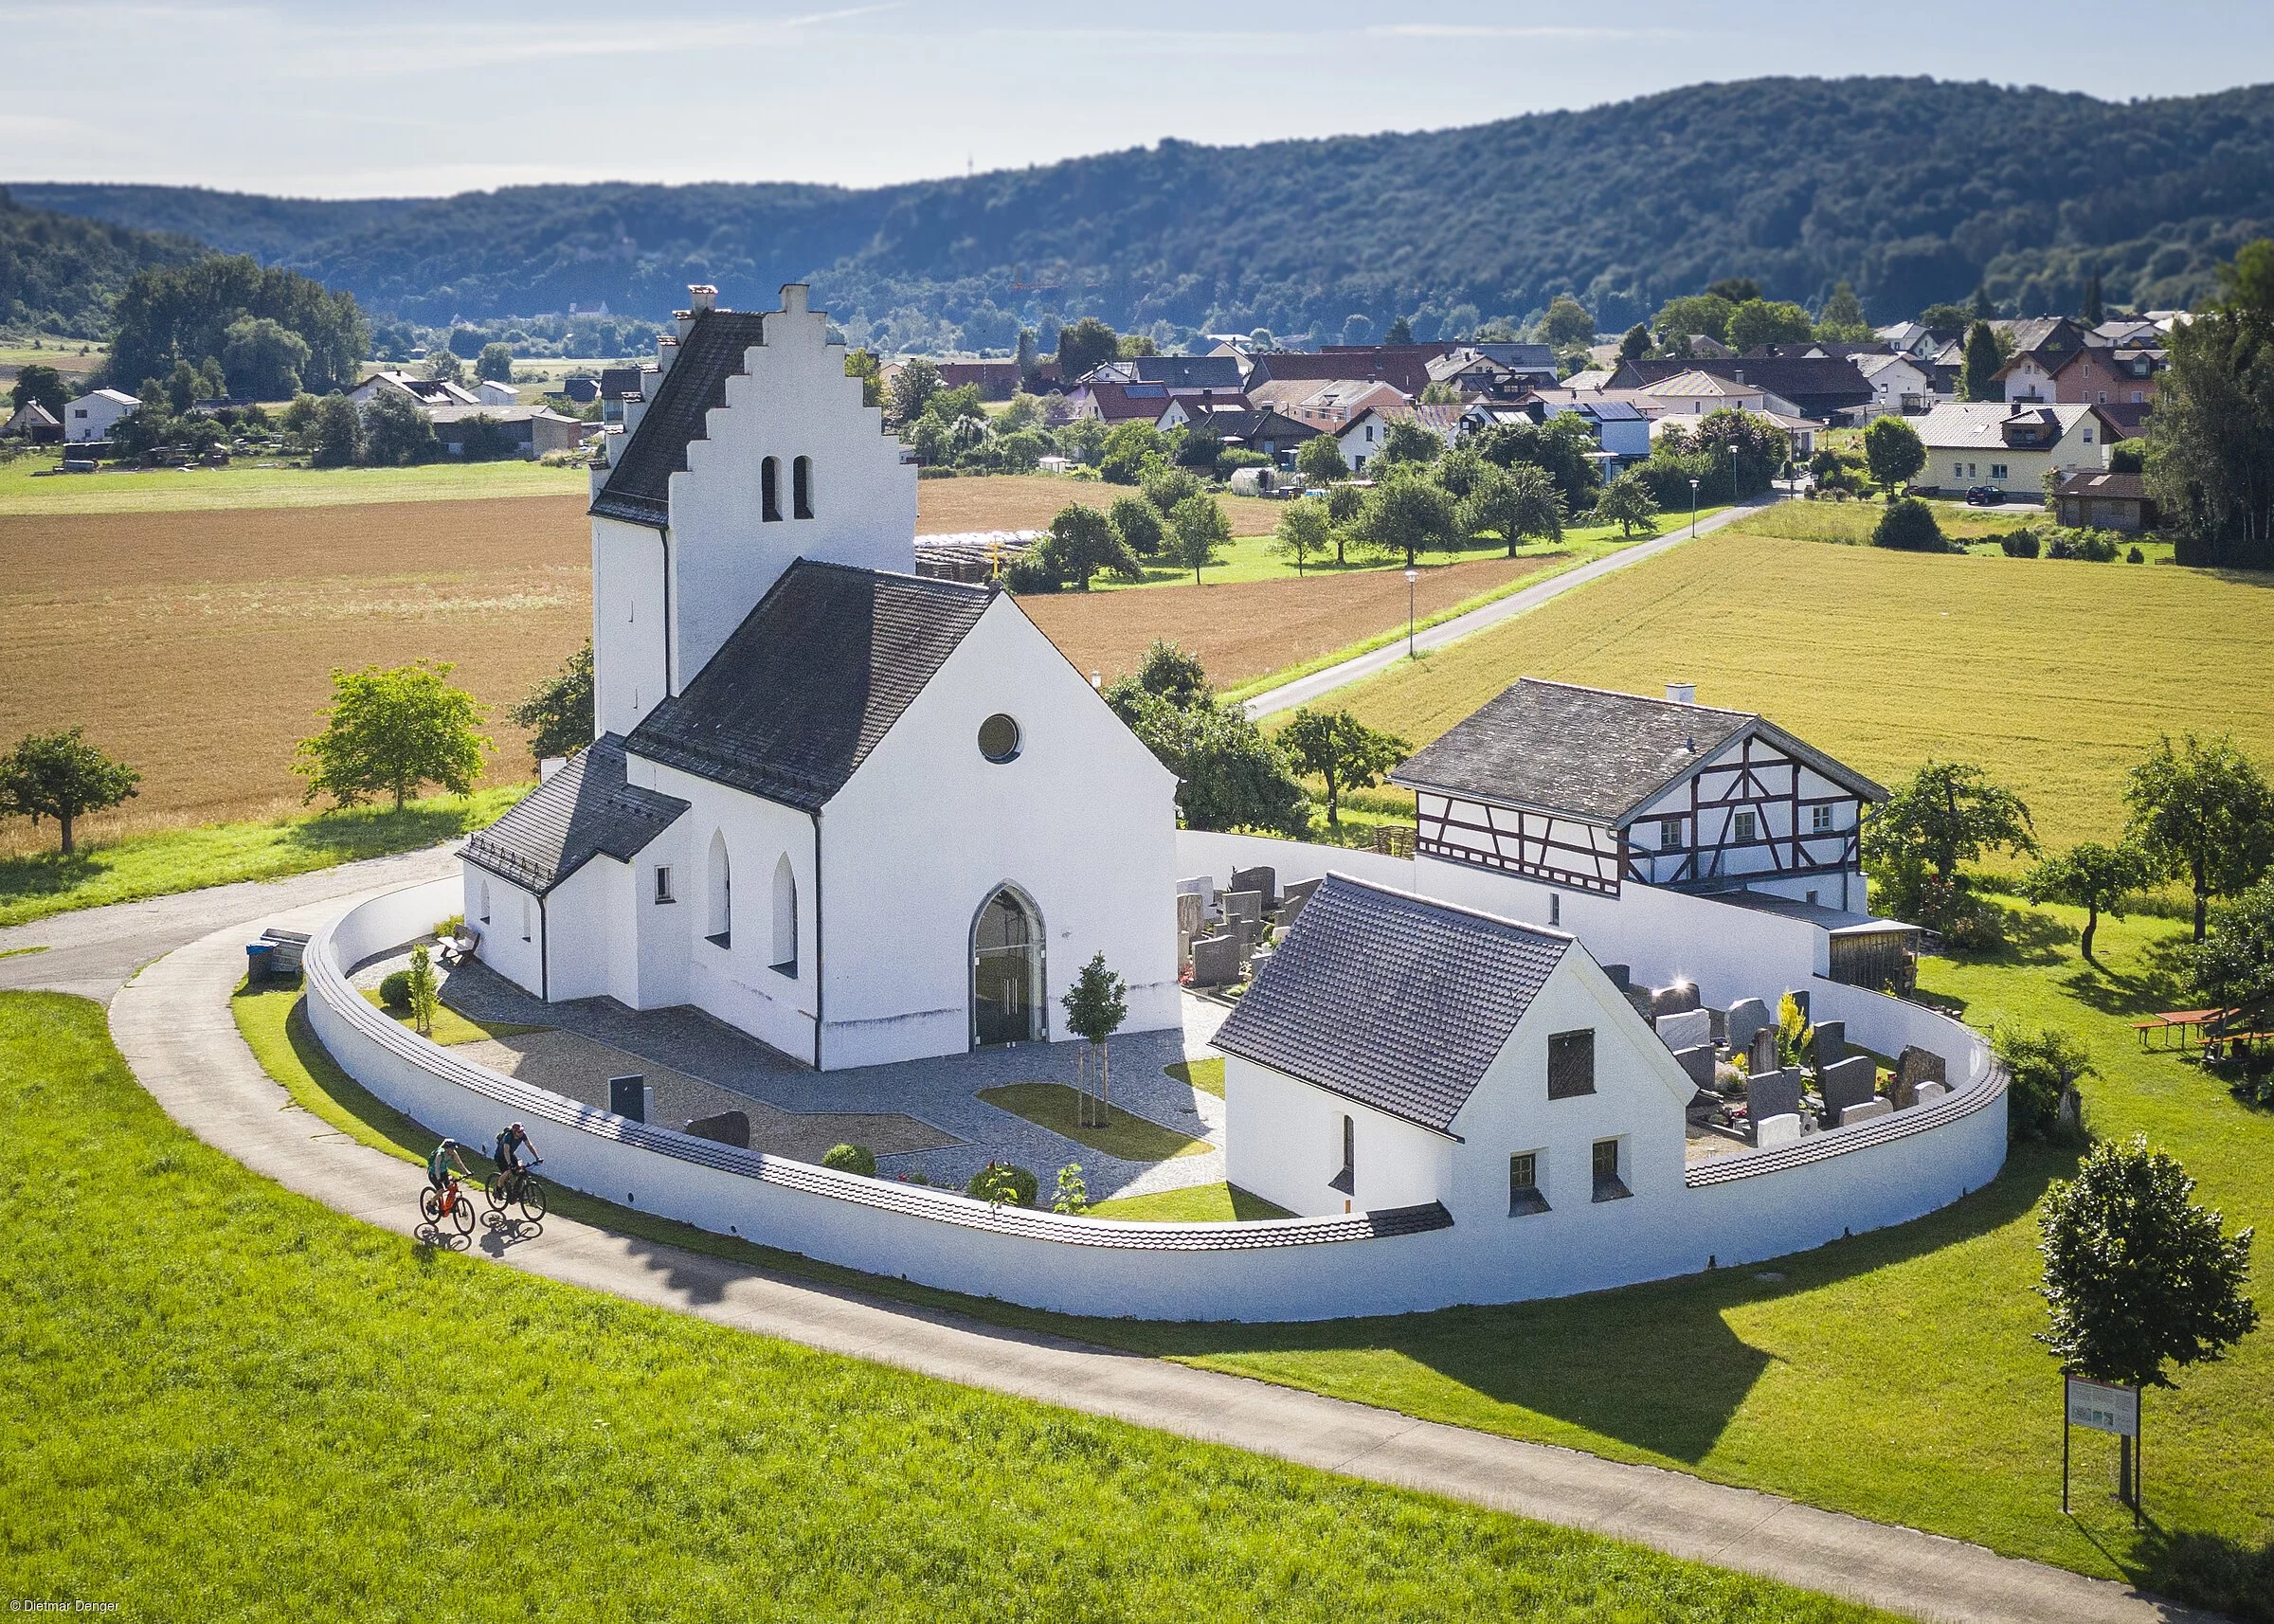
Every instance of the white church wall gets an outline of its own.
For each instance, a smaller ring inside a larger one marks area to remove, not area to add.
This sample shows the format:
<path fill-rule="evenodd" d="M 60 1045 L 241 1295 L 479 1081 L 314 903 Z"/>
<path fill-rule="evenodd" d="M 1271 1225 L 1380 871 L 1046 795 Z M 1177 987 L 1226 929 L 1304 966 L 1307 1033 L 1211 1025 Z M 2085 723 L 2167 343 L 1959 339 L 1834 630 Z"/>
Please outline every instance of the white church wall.
<path fill-rule="evenodd" d="M 532 995 L 543 996 L 545 970 L 542 939 L 544 919 L 539 899 L 532 893 L 470 863 L 462 863 L 460 885 L 460 906 L 470 926 L 480 940 L 478 955 L 484 964 Z"/>
<path fill-rule="evenodd" d="M 1128 984 L 1128 1032 L 1174 1027 L 1181 1020 L 1174 937 L 1174 781 L 1007 595 L 998 598 L 822 815 L 826 921 L 823 1066 L 830 1069 L 962 1051 L 970 1043 L 971 928 L 980 910 L 1002 884 L 1018 885 L 1040 914 L 1046 940 L 1042 1006 L 1054 1035 L 1063 1028 L 1058 1000 L 1080 965 L 1098 950 Z M 976 742 L 982 722 L 1002 712 L 1020 725 L 1020 753 L 1006 764 L 988 761 Z"/>
<path fill-rule="evenodd" d="M 636 1010 L 664 1007 L 689 1002 L 689 969 L 695 937 L 693 916 L 703 901 L 700 881 L 689 855 L 691 816 L 682 816 L 641 852 L 625 885 L 626 926 L 610 945 L 611 994 Z M 657 879 L 659 871 L 669 871 L 670 901 L 659 900 Z"/>
<path fill-rule="evenodd" d="M 626 736 L 665 695 L 666 615 L 663 535 L 652 529 L 595 516 L 592 531 L 596 734 L 612 732 Z"/>
<path fill-rule="evenodd" d="M 366 1087 L 436 1133 L 481 1144 L 514 1116 L 532 1123 L 558 1182 L 650 1212 L 882 1275 L 1068 1313 L 1242 1321 L 1311 1320 L 1566 1294 L 1771 1257 L 1928 1213 L 1995 1178 L 2005 1151 L 2005 1095 L 1980 1038 L 1918 1006 L 1904 1006 L 1965 1082 L 1951 1100 L 1777 1150 L 1724 1160 L 1712 1183 L 1690 1184 L 1649 1224 L 1643 1200 L 1587 1205 L 1584 1224 L 1552 1245 L 1526 1220 L 1476 1221 L 1456 1212 L 1453 1228 L 1393 1238 L 1289 1245 L 1332 1218 L 1236 1225 L 1150 1225 L 982 1211 L 948 1192 L 893 1189 L 891 1208 L 875 1203 L 875 1182 L 633 1125 L 461 1059 L 383 1016 L 357 994 L 339 969 L 420 934 L 460 894 L 459 880 L 403 889 L 349 909 L 316 932 L 309 951 L 309 1019 L 332 1055 Z M 1814 990 L 1851 1021 L 1875 995 L 1824 983 Z M 1070 1244 L 1064 1224 L 1109 1243 Z"/>
<path fill-rule="evenodd" d="M 785 309 L 764 318 L 765 342 L 748 351 L 746 373 L 727 380 L 725 406 L 709 412 L 706 436 L 687 443 L 688 468 L 670 477 L 675 611 L 673 688 L 684 690 L 787 566 L 798 557 L 902 572 L 913 570 L 917 470 L 902 461 L 898 441 L 883 433 L 881 410 L 861 406 L 861 384 L 844 374 L 845 347 L 826 342 L 824 316 L 807 309 L 803 286 L 784 288 Z M 799 518 L 794 505 L 795 464 L 800 457 L 811 460 L 811 518 Z M 764 517 L 764 463 L 775 460 L 778 520 Z"/>
<path fill-rule="evenodd" d="M 1209 875 L 1221 887 L 1235 871 L 1261 866 L 1272 867 L 1278 887 L 1324 877 L 1331 872 L 1406 892 L 1417 890 L 1416 865 L 1412 858 L 1397 858 L 1364 850 L 1221 832 L 1180 829 L 1176 832 L 1177 877 Z"/>
<path fill-rule="evenodd" d="M 1447 1190 L 1451 1158 L 1456 1147 L 1450 1139 L 1270 1068 L 1235 1056 L 1226 1056 L 1227 1176 L 1229 1182 L 1299 1216 L 1313 1217 L 1420 1204 L 1441 1200 Z M 1332 1187 L 1342 1169 L 1345 1116 L 1353 1127 L 1352 1194 Z"/>
<path fill-rule="evenodd" d="M 630 872 L 625 864 L 605 855 L 592 857 L 548 894 L 544 906 L 546 977 L 550 1000 L 563 1001 L 609 994 L 618 986 L 614 959 L 620 943 L 627 942 L 636 928 L 630 914 Z"/>

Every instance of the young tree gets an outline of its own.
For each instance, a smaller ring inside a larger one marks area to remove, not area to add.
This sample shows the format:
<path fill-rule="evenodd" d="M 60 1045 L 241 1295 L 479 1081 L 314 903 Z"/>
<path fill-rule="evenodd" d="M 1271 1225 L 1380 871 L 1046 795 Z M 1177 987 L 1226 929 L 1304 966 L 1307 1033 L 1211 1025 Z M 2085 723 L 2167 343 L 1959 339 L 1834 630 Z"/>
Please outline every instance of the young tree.
<path fill-rule="evenodd" d="M 2176 749 L 2168 736 L 2128 774 L 2124 794 L 2129 815 L 2125 836 L 2145 853 L 2160 875 L 2186 876 L 2193 897 L 2193 941 L 2205 940 L 2209 899 L 2240 892 L 2265 874 L 2274 854 L 2274 792 L 2255 765 L 2226 735 L 2203 743 L 2188 733 Z"/>
<path fill-rule="evenodd" d="M 1414 343 L 1410 321 L 1405 316 L 1401 315 L 1395 317 L 1384 334 L 1383 343 L 1390 346 L 1402 346 Z"/>
<path fill-rule="evenodd" d="M 1542 326 L 1543 341 L 1558 352 L 1576 347 L 1585 348 L 1594 342 L 1595 319 L 1586 307 L 1569 293 L 1558 294 L 1550 302 Z"/>
<path fill-rule="evenodd" d="M 1100 1081 L 1094 1106 L 1086 1087 L 1086 1069 L 1077 1073 L 1077 1112 L 1082 1126 L 1110 1126 L 1109 1038 L 1125 1021 L 1128 1010 L 1126 981 L 1109 968 L 1102 949 L 1081 967 L 1061 1001 L 1069 1030 L 1084 1039 L 1098 1057 Z"/>
<path fill-rule="evenodd" d="M 1052 1211 L 1068 1216 L 1079 1216 L 1088 1209 L 1089 1198 L 1081 1164 L 1073 1162 L 1058 1169 Z"/>
<path fill-rule="evenodd" d="M 2226 1234 L 2221 1213 L 2193 1203 L 2194 1182 L 2178 1162 L 2136 1136 L 2127 1143 L 2104 1142 L 2090 1151 L 2072 1181 L 2055 1182 L 2047 1193 L 2041 1222 L 2042 1285 L 2051 1325 L 2039 1338 L 2058 1358 L 2065 1372 L 2103 1382 L 2139 1387 L 2173 1385 L 2166 1367 L 2213 1362 L 2258 1326 L 2259 1314 L 2247 1292 L 2252 1230 Z M 2126 1500 L 2133 1499 L 2131 1439 L 2122 1439 L 2121 1487 Z"/>
<path fill-rule="evenodd" d="M 362 416 L 352 402 L 342 393 L 323 396 L 316 404 L 309 434 L 311 466 L 320 467 L 346 467 L 360 461 L 364 454 Z"/>
<path fill-rule="evenodd" d="M 1160 552 L 1164 538 L 1161 511 L 1141 496 L 1123 496 L 1116 498 L 1108 511 L 1108 519 L 1115 533 L 1131 552 L 1141 557 L 1152 557 Z"/>
<path fill-rule="evenodd" d="M 1038 550 L 1046 566 L 1079 590 L 1088 591 L 1092 575 L 1103 568 L 1128 579 L 1140 579 L 1144 571 L 1135 554 L 1115 531 L 1107 514 L 1084 503 L 1068 504 L 1055 515 Z"/>
<path fill-rule="evenodd" d="M 1325 712 L 1302 708 L 1279 733 L 1279 744 L 1302 769 L 1323 779 L 1329 827 L 1339 827 L 1339 799 L 1344 791 L 1373 786 L 1412 751 L 1409 743 L 1399 736 L 1369 728 L 1347 710 Z"/>
<path fill-rule="evenodd" d="M 1434 432 L 1410 417 L 1393 420 L 1386 428 L 1381 447 L 1375 460 L 1378 468 L 1391 463 L 1403 462 L 1425 466 L 1434 461 L 1444 449 L 1444 442 Z"/>
<path fill-rule="evenodd" d="M 1727 326 L 1725 343 L 1741 353 L 1761 345 L 1806 342 L 1812 335 L 1814 325 L 1803 307 L 1788 301 L 1767 301 L 1756 298 L 1738 303 L 1731 313 Z"/>
<path fill-rule="evenodd" d="M 1904 496 L 1892 501 L 1874 527 L 1871 538 L 1872 546 L 1903 550 L 1937 553 L 1950 550 L 1949 546 L 1929 506 L 1916 497 Z"/>
<path fill-rule="evenodd" d="M 380 792 L 390 794 L 396 811 L 424 784 L 435 783 L 457 794 L 469 793 L 492 741 L 475 731 L 483 709 L 470 693 L 449 686 L 444 679 L 455 667 L 451 663 L 422 660 L 399 667 L 333 672 L 334 702 L 322 714 L 326 723 L 323 732 L 299 742 L 294 769 L 309 780 L 305 801 L 326 792 L 341 806 L 353 806 Z"/>
<path fill-rule="evenodd" d="M 2101 913 L 2123 919 L 2126 898 L 2132 893 L 2155 882 L 2154 866 L 2137 847 L 2127 842 L 2113 846 L 2089 841 L 2077 844 L 2066 852 L 2042 859 L 2024 879 L 2023 892 L 2030 900 L 2084 908 L 2087 913 L 2081 943 L 2083 958 L 2099 968 L 2094 953 L 2094 941 Z"/>
<path fill-rule="evenodd" d="M 83 730 L 76 727 L 51 733 L 27 735 L 0 759 L 0 816 L 27 816 L 36 829 L 42 818 L 53 818 L 59 824 L 61 852 L 67 857 L 75 852 L 75 821 L 82 816 L 113 807 L 135 796 L 141 775 L 136 769 L 109 758 L 83 739 Z"/>
<path fill-rule="evenodd" d="M 11 407 L 18 410 L 30 404 L 41 405 L 60 420 L 71 394 L 58 370 L 34 363 L 20 369 L 10 391 Z"/>
<path fill-rule="evenodd" d="M 1862 837 L 1862 855 L 1890 884 L 1900 912 L 1938 911 L 1956 893 L 1958 865 L 1996 849 L 2034 857 L 2038 851 L 2029 809 L 2015 793 L 1992 780 L 1977 765 L 1930 760 L 1867 817 Z"/>
<path fill-rule="evenodd" d="M 1100 364 L 1117 358 L 1119 352 L 1119 336 L 1112 328 L 1096 316 L 1085 316 L 1061 328 L 1057 339 L 1056 354 L 1062 382 L 1070 388 Z"/>
<path fill-rule="evenodd" d="M 1295 455 L 1296 471 L 1311 485 L 1328 485 L 1347 478 L 1350 473 L 1336 436 L 1322 433 L 1302 442 Z"/>
<path fill-rule="evenodd" d="M 1815 325 L 1814 336 L 1831 341 L 1869 342 L 1873 334 L 1861 303 L 1850 282 L 1841 280 L 1827 299 Z"/>
<path fill-rule="evenodd" d="M 2207 939 L 2193 950 L 2191 965 L 2197 993 L 2210 1006 L 2231 1008 L 2257 1003 L 2274 996 L 2274 877 L 2260 880 L 2215 911 Z"/>
<path fill-rule="evenodd" d="M 554 675 L 541 681 L 509 714 L 509 721 L 532 733 L 529 745 L 532 755 L 539 759 L 572 756 L 595 738 L 594 654 L 590 637 Z"/>
<path fill-rule="evenodd" d="M 906 360 L 893 378 L 890 387 L 891 417 L 903 427 L 911 425 L 926 414 L 934 397 L 942 388 L 942 378 L 937 364 L 920 356 Z"/>
<path fill-rule="evenodd" d="M 398 391 L 383 388 L 375 392 L 362 409 L 362 460 L 375 466 L 395 466 L 424 461 L 441 453 L 431 420 L 417 403 Z"/>
<path fill-rule="evenodd" d="M 2003 386 L 1995 377 L 2005 363 L 2004 355 L 1987 320 L 1977 319 L 1968 333 L 1964 348 L 1960 388 L 1961 399 L 1970 402 L 1994 402 L 2003 400 Z"/>
<path fill-rule="evenodd" d="M 1164 544 L 1166 553 L 1175 564 L 1194 570 L 1196 585 L 1200 584 L 1202 567 L 1218 562 L 1220 549 L 1232 541 L 1230 525 L 1220 507 L 1210 495 L 1197 494 L 1181 500 L 1169 513 Z"/>
<path fill-rule="evenodd" d="M 1591 522 L 1599 525 L 1619 524 L 1623 538 L 1631 537 L 1638 527 L 1647 533 L 1655 533 L 1658 505 L 1646 479 L 1637 471 L 1630 470 L 1614 478 L 1605 487 L 1590 516 Z"/>
<path fill-rule="evenodd" d="M 861 384 L 863 407 L 880 406 L 885 403 L 881 378 L 881 362 L 875 352 L 863 348 L 848 348 L 844 362 L 846 375 L 859 379 Z"/>
<path fill-rule="evenodd" d="M 1908 480 L 1925 467 L 1927 456 L 1923 443 L 1916 429 L 1900 415 L 1883 415 L 1873 420 L 1864 434 L 1866 457 L 1872 479 L 1890 496 L 1896 486 Z"/>
<path fill-rule="evenodd" d="M 1282 511 L 1274 532 L 1272 550 L 1292 562 L 1300 577 L 1307 564 L 1321 557 L 1331 544 L 1333 528 L 1325 498 L 1308 496 L 1289 503 Z"/>
<path fill-rule="evenodd" d="M 414 1029 L 421 1036 L 431 1037 L 435 1011 L 439 1004 L 439 984 L 434 972 L 430 951 L 423 943 L 412 947 L 408 971 L 408 992 Z"/>
<path fill-rule="evenodd" d="M 1561 496 L 1546 469 L 1522 462 L 1507 469 L 1482 461 L 1457 511 L 1458 532 L 1467 538 L 1491 532 L 1505 543 L 1507 556 L 1513 558 L 1522 541 L 1529 536 L 1551 541 L 1561 540 L 1565 515 Z"/>
<path fill-rule="evenodd" d="M 1412 567 L 1420 551 L 1432 549 L 1449 550 L 1457 546 L 1458 532 L 1454 503 L 1451 496 L 1420 468 L 1393 465 L 1365 496 L 1354 525 L 1357 532 L 1365 545 L 1383 554 L 1402 554 L 1406 566 Z"/>
<path fill-rule="evenodd" d="M 1637 322 L 1624 333 L 1620 341 L 1619 355 L 1621 360 L 1640 360 L 1647 356 L 1651 347 L 1651 335 L 1646 323 Z"/>
<path fill-rule="evenodd" d="M 476 360 L 474 370 L 477 380 L 508 382 L 512 380 L 514 354 L 511 345 L 500 340 L 484 344 Z"/>

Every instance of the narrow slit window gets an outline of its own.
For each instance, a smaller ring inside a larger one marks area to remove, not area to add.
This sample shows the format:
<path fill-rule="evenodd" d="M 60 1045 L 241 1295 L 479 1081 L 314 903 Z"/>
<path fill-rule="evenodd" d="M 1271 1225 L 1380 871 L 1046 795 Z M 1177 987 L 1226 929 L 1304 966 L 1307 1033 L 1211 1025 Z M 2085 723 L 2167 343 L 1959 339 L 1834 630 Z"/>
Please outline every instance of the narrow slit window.
<path fill-rule="evenodd" d="M 783 516 L 780 504 L 779 480 L 779 460 L 772 457 L 767 457 L 761 462 L 762 520 L 768 522 L 780 521 Z"/>
<path fill-rule="evenodd" d="M 801 456 L 793 460 L 793 514 L 797 519 L 810 519 L 814 516 L 812 487 L 812 460 L 810 457 Z"/>
<path fill-rule="evenodd" d="M 1355 1126 L 1353 1117 L 1345 1114 L 1342 1119 L 1342 1166 L 1335 1178 L 1329 1182 L 1329 1186 L 1347 1197 L 1355 1197 Z"/>
<path fill-rule="evenodd" d="M 659 905 L 673 904 L 676 900 L 673 886 L 673 871 L 669 865 L 659 865 L 655 872 L 655 902 Z"/>

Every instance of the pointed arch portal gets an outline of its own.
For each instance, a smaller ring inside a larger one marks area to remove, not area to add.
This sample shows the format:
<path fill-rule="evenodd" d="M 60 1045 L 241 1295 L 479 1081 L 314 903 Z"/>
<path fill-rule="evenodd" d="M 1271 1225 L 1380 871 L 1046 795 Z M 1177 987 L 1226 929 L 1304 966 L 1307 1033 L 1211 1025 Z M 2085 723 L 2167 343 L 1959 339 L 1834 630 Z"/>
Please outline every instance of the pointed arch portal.
<path fill-rule="evenodd" d="M 996 891 L 979 911 L 972 929 L 971 1011 L 974 1046 L 982 1046 L 1038 1039 L 1046 1036 L 1042 922 L 1031 902 L 1014 887 L 1004 886 Z"/>

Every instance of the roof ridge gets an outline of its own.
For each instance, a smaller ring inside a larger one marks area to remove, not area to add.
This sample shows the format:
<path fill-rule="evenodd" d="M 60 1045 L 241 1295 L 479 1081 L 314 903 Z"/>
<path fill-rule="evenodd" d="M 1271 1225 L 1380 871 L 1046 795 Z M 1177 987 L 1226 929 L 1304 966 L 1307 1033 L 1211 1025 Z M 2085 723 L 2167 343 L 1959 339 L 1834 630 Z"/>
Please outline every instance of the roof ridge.
<path fill-rule="evenodd" d="M 1507 915 L 1368 879 L 1341 870 L 1330 869 L 1324 878 L 1381 895 L 1412 903 L 1431 911 L 1483 921 L 1551 942 L 1575 945 L 1580 940 L 1574 933 Z"/>
<path fill-rule="evenodd" d="M 1607 695 L 1672 709 L 1718 714 L 1760 721 L 1765 719 L 1761 713 L 1703 704 L 1693 701 L 1678 701 L 1652 695 L 1605 688 L 1595 685 L 1527 675 L 1519 678 L 1519 683 L 1529 682 L 1587 693 Z"/>

